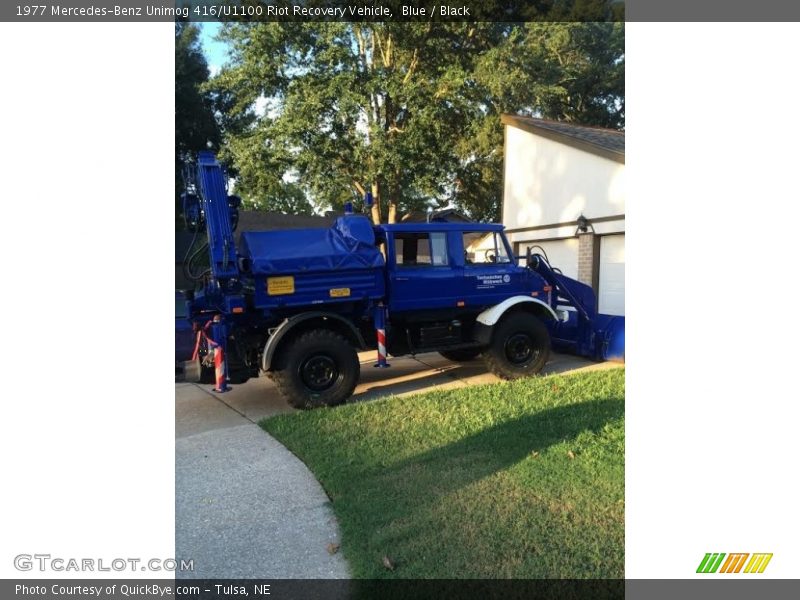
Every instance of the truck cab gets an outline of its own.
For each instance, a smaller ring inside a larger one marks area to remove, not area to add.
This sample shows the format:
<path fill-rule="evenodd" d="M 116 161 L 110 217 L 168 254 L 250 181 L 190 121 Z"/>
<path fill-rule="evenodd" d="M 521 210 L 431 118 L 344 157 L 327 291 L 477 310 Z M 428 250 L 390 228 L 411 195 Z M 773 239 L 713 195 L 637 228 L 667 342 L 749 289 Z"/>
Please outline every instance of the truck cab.
<path fill-rule="evenodd" d="M 469 360 L 491 350 L 494 329 L 501 319 L 519 324 L 522 329 L 509 348 L 503 347 L 502 354 L 489 367 L 501 377 L 512 378 L 531 371 L 538 372 L 547 360 L 550 342 L 543 321 L 555 318 L 556 314 L 545 300 L 547 285 L 544 279 L 529 269 L 518 265 L 500 225 L 473 223 L 403 223 L 378 226 L 376 236 L 386 249 L 386 280 L 389 321 L 387 335 L 389 354 L 398 355 L 436 351 L 452 361 Z M 513 364 L 503 366 L 507 353 Z"/>
<path fill-rule="evenodd" d="M 384 225 L 379 228 L 387 243 L 387 281 L 390 313 L 404 313 L 437 309 L 462 312 L 478 312 L 516 294 L 528 295 L 543 291 L 545 282 L 530 270 L 517 265 L 501 226 L 496 224 L 426 223 Z"/>

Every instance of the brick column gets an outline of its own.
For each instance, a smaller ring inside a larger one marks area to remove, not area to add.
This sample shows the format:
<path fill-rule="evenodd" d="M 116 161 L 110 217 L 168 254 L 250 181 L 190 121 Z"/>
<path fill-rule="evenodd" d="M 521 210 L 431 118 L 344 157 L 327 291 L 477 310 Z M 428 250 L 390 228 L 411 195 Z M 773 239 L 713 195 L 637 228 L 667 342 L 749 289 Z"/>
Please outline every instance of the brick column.
<path fill-rule="evenodd" d="M 578 234 L 579 245 L 578 250 L 578 280 L 583 283 L 590 286 L 594 286 L 595 242 L 595 234 L 591 232 Z"/>

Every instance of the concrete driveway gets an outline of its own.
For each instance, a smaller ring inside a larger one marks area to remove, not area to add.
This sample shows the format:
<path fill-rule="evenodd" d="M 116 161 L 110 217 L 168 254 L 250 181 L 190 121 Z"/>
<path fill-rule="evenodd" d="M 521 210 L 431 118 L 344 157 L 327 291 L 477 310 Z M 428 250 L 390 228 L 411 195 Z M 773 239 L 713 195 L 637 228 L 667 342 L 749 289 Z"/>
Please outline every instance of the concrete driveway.
<path fill-rule="evenodd" d="M 348 578 L 348 568 L 340 552 L 333 551 L 339 542 L 339 532 L 327 495 L 303 463 L 256 424 L 263 417 L 294 411 L 278 394 L 273 383 L 265 376 L 234 387 L 226 394 L 213 394 L 210 385 L 176 383 L 176 557 L 194 560 L 194 571 L 179 576 L 205 578 L 324 579 Z M 449 389 L 497 381 L 479 359 L 457 365 L 436 354 L 390 359 L 390 369 L 373 369 L 374 353 L 361 353 L 361 380 L 350 402 L 365 401 L 389 395 L 403 396 L 432 389 Z M 608 368 L 614 364 L 593 362 L 555 353 L 545 369 L 546 373 Z"/>
<path fill-rule="evenodd" d="M 454 363 L 435 353 L 422 354 L 415 357 L 389 358 L 391 367 L 387 369 L 372 368 L 376 361 L 374 351 L 360 353 L 361 373 L 359 384 L 349 402 L 367 401 L 391 395 L 406 396 L 435 389 L 441 390 L 502 381 L 487 371 L 481 358 L 463 363 Z M 267 377 L 248 380 L 245 384 L 232 386 L 233 390 L 223 395 L 212 394 L 210 385 L 199 386 L 220 399 L 233 410 L 256 423 L 263 418 L 296 411 L 280 397 L 271 380 Z M 575 356 L 553 353 L 542 374 L 585 371 L 615 367 L 618 363 L 597 363 Z M 176 419 L 176 426 L 179 434 L 185 431 L 190 432 L 194 426 L 190 417 L 185 423 L 183 419 Z"/>

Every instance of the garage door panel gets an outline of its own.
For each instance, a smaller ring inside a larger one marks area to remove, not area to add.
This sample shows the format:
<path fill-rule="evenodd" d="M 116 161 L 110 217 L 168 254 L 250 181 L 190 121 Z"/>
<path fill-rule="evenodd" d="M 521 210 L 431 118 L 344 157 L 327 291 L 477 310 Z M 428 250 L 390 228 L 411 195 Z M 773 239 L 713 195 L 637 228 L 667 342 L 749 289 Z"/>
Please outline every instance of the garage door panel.
<path fill-rule="evenodd" d="M 571 239 L 543 241 L 528 241 L 520 242 L 520 253 L 524 255 L 528 246 L 540 246 L 544 251 L 552 267 L 560 269 L 562 273 L 568 277 L 575 279 L 578 273 L 578 242 L 577 238 L 569 238 Z M 533 248 L 533 253 L 543 253 L 537 248 Z"/>
<path fill-rule="evenodd" d="M 598 300 L 599 312 L 606 314 L 623 316 L 625 312 L 625 235 L 603 235 L 600 240 L 599 275 L 599 296 Z"/>

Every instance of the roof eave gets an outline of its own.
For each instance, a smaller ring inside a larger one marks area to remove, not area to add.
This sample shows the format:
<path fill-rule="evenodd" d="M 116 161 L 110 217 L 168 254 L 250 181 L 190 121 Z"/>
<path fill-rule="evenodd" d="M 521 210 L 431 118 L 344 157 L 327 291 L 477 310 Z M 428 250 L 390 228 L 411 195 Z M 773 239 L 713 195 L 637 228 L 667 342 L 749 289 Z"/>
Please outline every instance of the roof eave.
<path fill-rule="evenodd" d="M 512 115 L 501 115 L 501 123 L 512 126 L 538 136 L 567 145 L 625 165 L 625 156 L 624 152 L 616 151 L 563 133 L 540 127 L 535 124 Z"/>

